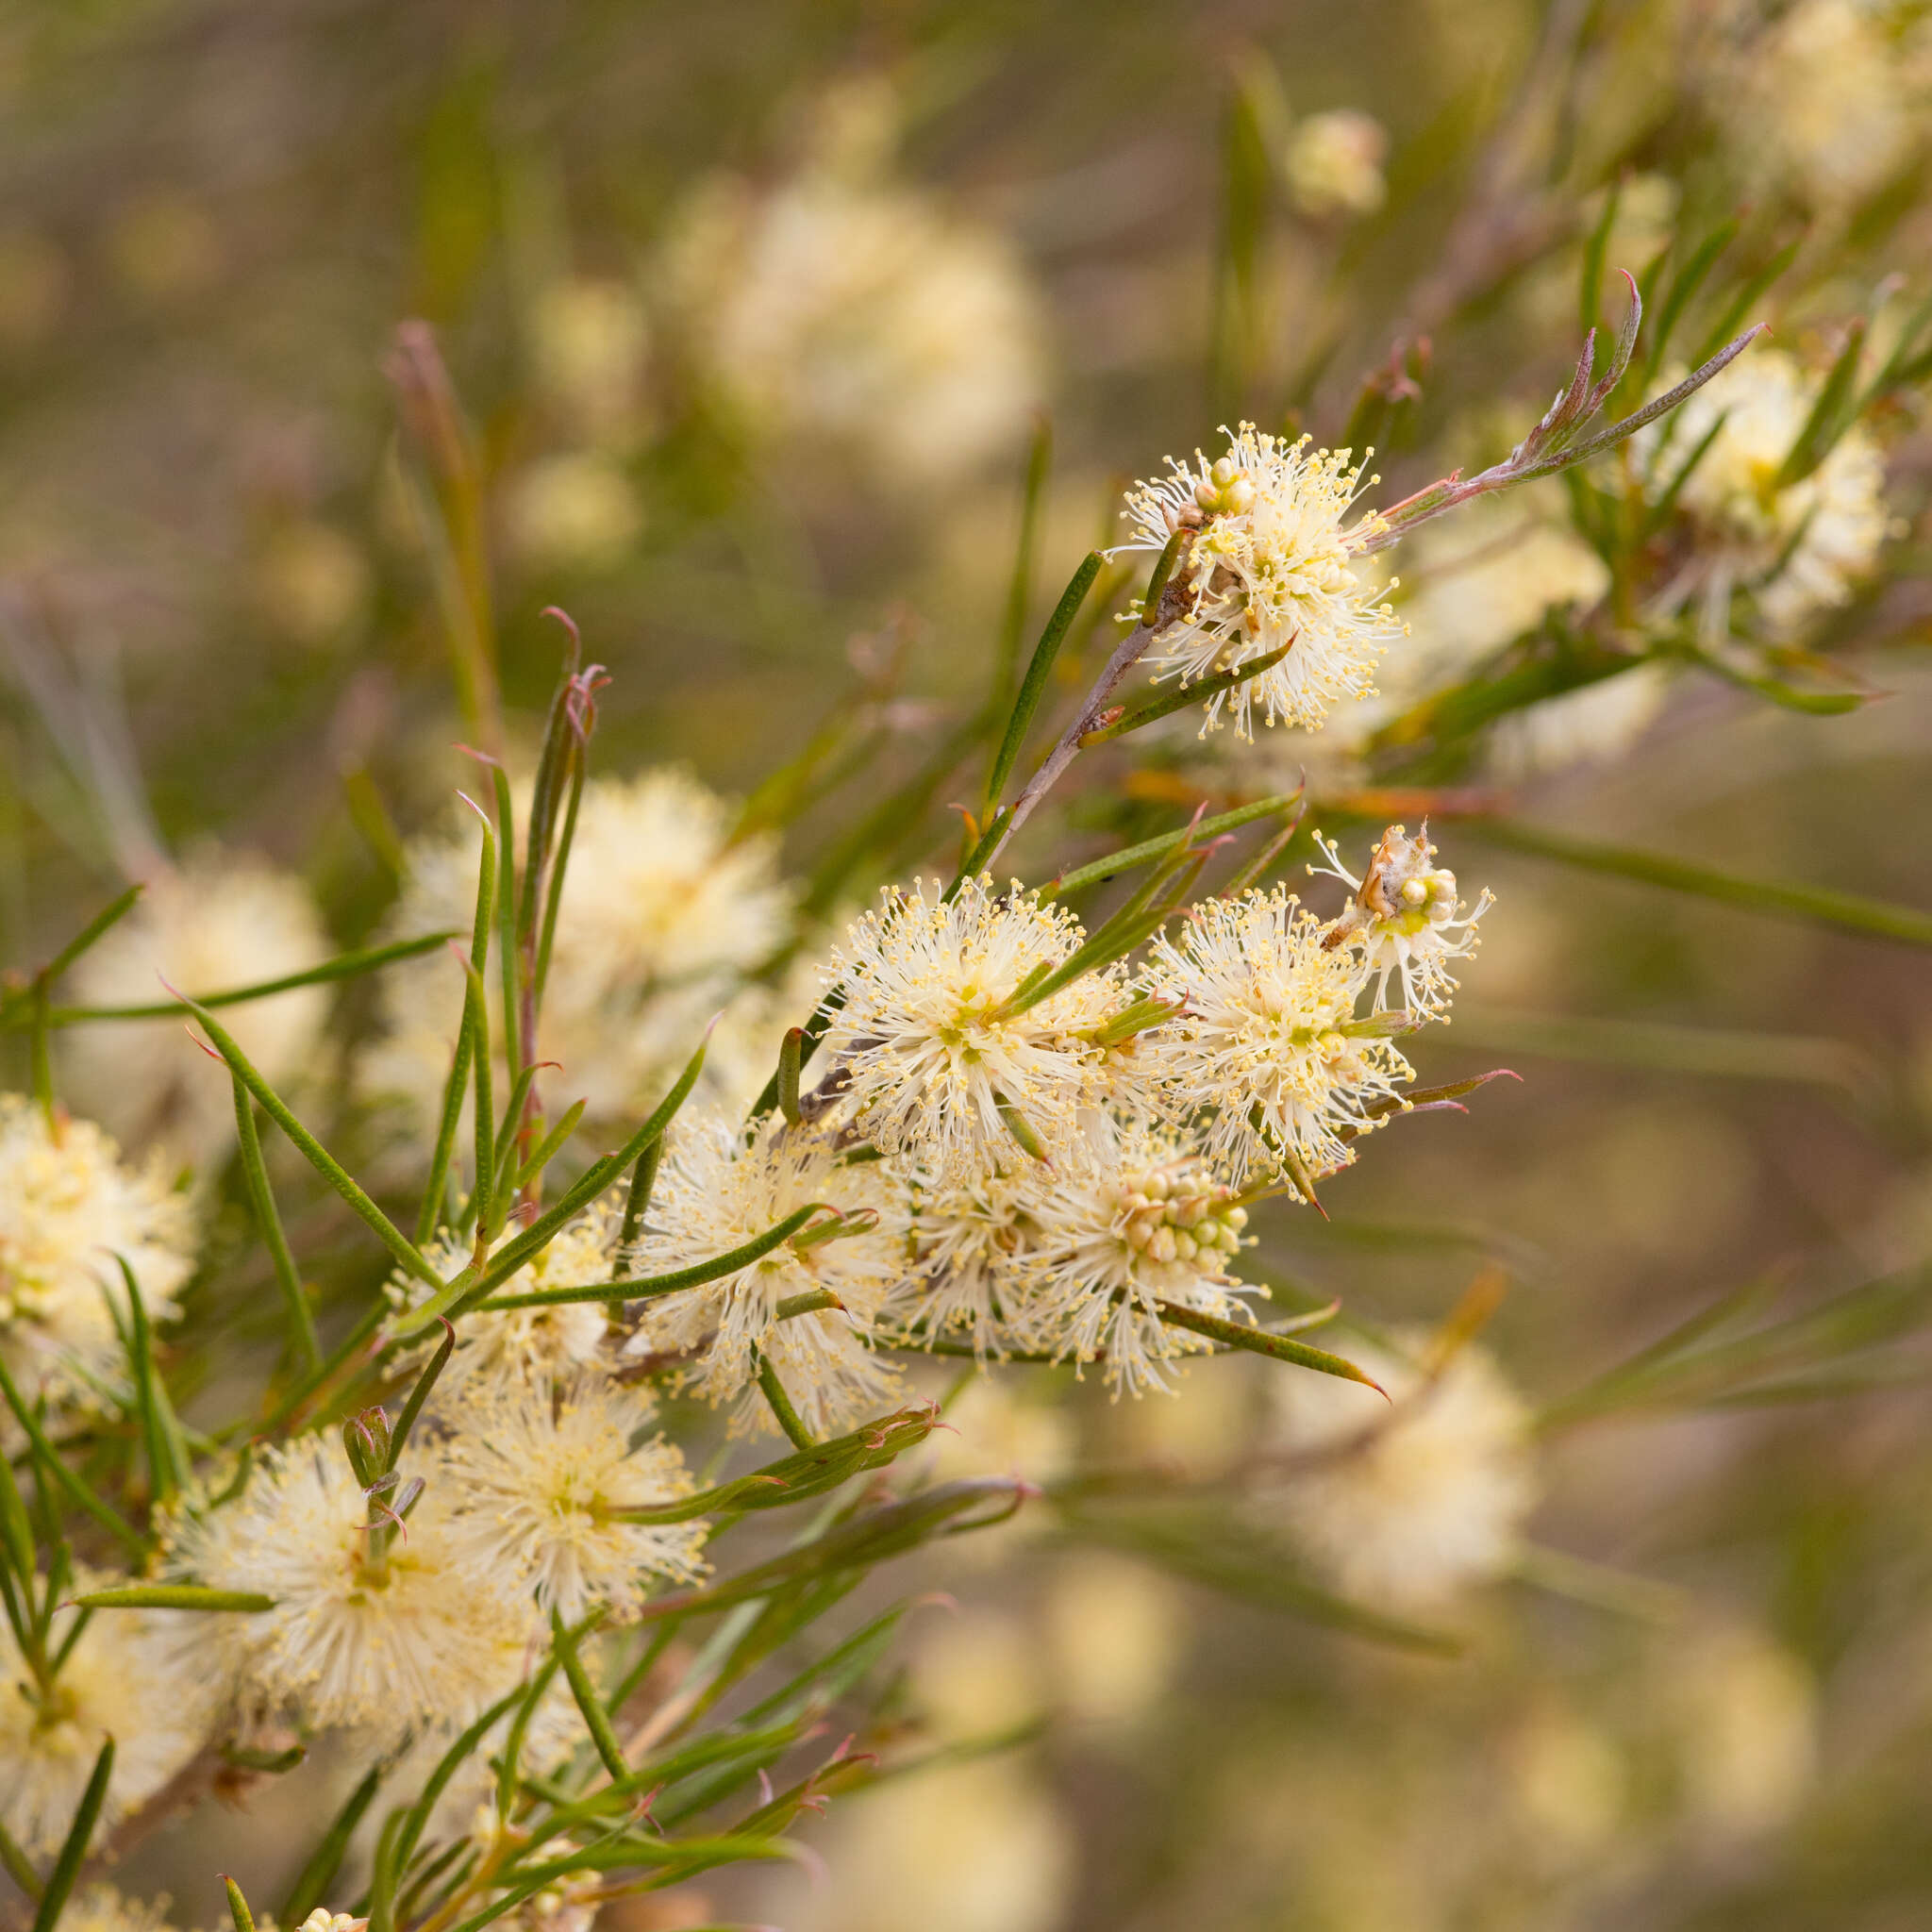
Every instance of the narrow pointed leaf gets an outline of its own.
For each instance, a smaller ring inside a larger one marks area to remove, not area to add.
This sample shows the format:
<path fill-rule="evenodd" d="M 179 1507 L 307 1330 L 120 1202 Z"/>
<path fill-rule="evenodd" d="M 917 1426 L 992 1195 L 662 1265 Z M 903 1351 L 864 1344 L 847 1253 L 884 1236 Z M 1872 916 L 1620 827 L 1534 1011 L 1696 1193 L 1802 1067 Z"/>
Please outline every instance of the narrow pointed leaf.
<path fill-rule="evenodd" d="M 650 1276 L 622 1276 L 597 1283 L 562 1286 L 515 1294 L 492 1296 L 472 1305 L 485 1312 L 612 1300 L 613 1296 L 630 1301 L 670 1293 L 732 1274 L 784 1243 L 817 1213 L 829 1211 L 824 1204 L 807 1204 L 743 1245 L 686 1268 Z"/>
<path fill-rule="evenodd" d="M 1012 708 L 988 780 L 985 795 L 989 812 L 997 806 L 1022 751 L 1065 638 L 1100 573 L 1104 561 L 1099 552 L 1090 552 L 1075 571 L 1041 633 Z"/>
<path fill-rule="evenodd" d="M 40 1895 L 32 1932 L 55 1932 L 78 1875 L 105 1802 L 115 1757 L 115 1741 L 110 1735 L 103 1743 L 72 1824 Z"/>
<path fill-rule="evenodd" d="M 598 1755 L 612 1779 L 624 1779 L 629 1770 L 609 1718 L 598 1697 L 577 1649 L 577 1637 L 553 1608 L 551 1616 L 552 1644 Z M 594 1615 L 587 1628 L 595 1626 Z"/>
<path fill-rule="evenodd" d="M 646 1603 L 640 1615 L 647 1621 L 723 1609 L 761 1597 L 781 1587 L 855 1568 L 865 1569 L 930 1540 L 1003 1520 L 1016 1510 L 1028 1492 L 1025 1484 L 1008 1477 L 975 1477 L 941 1485 L 845 1521 L 810 1542 L 734 1575 L 693 1590 L 668 1594 Z"/>
<path fill-rule="evenodd" d="M 4 1359 L 0 1356 L 0 1391 L 27 1438 L 38 1467 L 67 1493 L 70 1499 L 125 1546 L 144 1556 L 147 1542 L 119 1513 L 104 1501 L 66 1464 L 47 1439 L 32 1407 L 25 1402 Z"/>
<path fill-rule="evenodd" d="M 1294 646 L 1293 639 L 1289 643 L 1241 664 L 1233 670 L 1195 681 L 1179 684 L 1083 734 L 1078 741 L 1083 750 L 1128 734 L 1160 718 L 1238 688 L 1279 663 Z"/>
<path fill-rule="evenodd" d="M 265 982 L 188 997 L 196 1008 L 221 1008 L 256 1001 L 311 985 L 326 984 L 372 972 L 379 967 L 439 949 L 455 934 L 440 932 L 347 954 L 312 968 Z M 180 1001 L 167 1001 L 122 1006 L 55 1008 L 49 1015 L 50 1025 L 59 1028 L 86 1023 L 173 1017 L 178 1013 Z M 20 1024 L 10 1018 L 3 1024 Z"/>
<path fill-rule="evenodd" d="M 414 1244 L 402 1235 L 349 1174 L 306 1129 L 205 1007 L 184 995 L 179 1003 L 197 1017 L 212 1044 L 292 1142 L 329 1185 L 375 1235 L 408 1273 L 441 1290 L 442 1281 Z"/>
<path fill-rule="evenodd" d="M 760 1391 L 786 1437 L 801 1451 L 809 1451 L 816 1446 L 813 1438 L 787 1394 L 771 1362 L 759 1356 L 757 1377 Z"/>
<path fill-rule="evenodd" d="M 1932 947 L 1932 912 L 1891 905 L 1826 888 L 1798 886 L 1743 878 L 1660 855 L 1588 841 L 1507 820 L 1473 821 L 1467 830 L 1486 841 L 1591 872 L 1630 879 L 1760 913 L 1919 947 Z"/>
<path fill-rule="evenodd" d="M 1165 858 L 1192 839 L 1207 839 L 1231 832 L 1261 820 L 1296 810 L 1302 795 L 1299 791 L 1291 793 L 1274 795 L 1131 846 L 1064 874 L 1042 889 L 1042 897 L 1063 897 L 1069 893 L 1109 881 L 1119 874 Z"/>
<path fill-rule="evenodd" d="M 941 1422 L 937 1404 L 894 1412 L 847 1434 L 807 1447 L 746 1475 L 672 1504 L 620 1511 L 625 1522 L 643 1524 L 675 1523 L 702 1516 L 785 1507 L 827 1492 L 857 1474 L 888 1466 L 899 1457 L 926 1440 Z"/>
<path fill-rule="evenodd" d="M 299 1374 L 312 1372 L 321 1359 L 312 1311 L 284 1232 L 265 1166 L 255 1124 L 252 1098 L 239 1076 L 231 1074 L 237 1124 L 239 1157 L 257 1229 L 267 1251 L 288 1316 L 292 1357 Z"/>
<path fill-rule="evenodd" d="M 373 1802 L 389 1767 L 385 1761 L 371 1767 L 350 1794 L 298 1875 L 276 1919 L 280 1926 L 298 1926 L 310 1911 L 321 1903 L 337 1874 L 355 1831 Z"/>
<path fill-rule="evenodd" d="M 190 1611 L 254 1613 L 274 1609 L 277 1599 L 258 1592 L 219 1590 L 192 1584 L 139 1584 L 106 1589 L 80 1595 L 72 1600 L 80 1607 L 93 1609 L 130 1608 L 158 1608 Z"/>

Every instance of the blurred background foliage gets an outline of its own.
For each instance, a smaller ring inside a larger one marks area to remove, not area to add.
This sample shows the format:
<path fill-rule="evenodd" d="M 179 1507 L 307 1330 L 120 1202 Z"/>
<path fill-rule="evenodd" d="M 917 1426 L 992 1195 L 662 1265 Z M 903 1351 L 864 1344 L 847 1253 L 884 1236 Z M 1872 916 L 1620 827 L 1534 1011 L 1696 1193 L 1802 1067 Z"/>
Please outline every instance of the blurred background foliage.
<path fill-rule="evenodd" d="M 154 852 L 253 845 L 307 878 L 336 946 L 375 935 L 395 893 L 396 840 L 438 819 L 465 769 L 437 574 L 423 417 L 422 319 L 433 327 L 471 434 L 458 485 L 487 574 L 508 745 L 531 747 L 556 670 L 559 603 L 609 673 L 594 755 L 606 773 L 673 760 L 743 796 L 829 728 L 811 796 L 760 795 L 820 915 L 953 850 L 987 678 L 1112 523 L 1120 485 L 1241 414 L 1333 441 L 1372 426 L 1391 496 L 1507 452 L 1574 361 L 1589 239 L 1662 294 L 1707 233 L 1740 224 L 1674 356 L 1765 269 L 1748 315 L 1820 373 L 1861 317 L 1877 360 L 1932 286 L 1932 40 L 1912 8 L 1369 0 L 1369 5 L 746 4 L 726 8 L 93 0 L 14 7 L 0 26 L 0 957 L 39 958 Z M 921 1611 L 883 1740 L 960 1745 L 936 1766 L 836 1803 L 817 1835 L 830 1875 L 723 1879 L 708 1894 L 609 1907 L 618 1932 L 751 1913 L 796 1927 L 1060 1928 L 1909 1927 L 1932 1914 L 1932 1452 L 1924 1335 L 1932 1201 L 1932 1035 L 1924 949 L 1848 927 L 1807 890 L 1929 908 L 1926 425 L 1906 391 L 1874 398 L 1893 526 L 1884 565 L 1772 681 L 1850 702 L 1808 709 L 1687 668 L 1629 712 L 1512 741 L 1501 724 L 1393 734 L 1343 772 L 1306 739 L 1248 753 L 1184 730 L 1085 759 L 1074 797 L 1023 841 L 1030 876 L 1308 777 L 1329 830 L 1433 807 L 1446 862 L 1500 895 L 1451 1033 L 1420 1050 L 1425 1084 L 1510 1064 L 1462 1121 L 1407 1123 L 1307 1213 L 1261 1220 L 1263 1274 L 1289 1309 L 1340 1296 L 1351 1321 L 1429 1326 L 1507 1283 L 1484 1336 L 1536 1411 L 1540 1502 L 1516 1574 L 1392 1633 L 1328 1628 L 1275 1545 L 1280 1491 L 1188 1483 L 1237 1468 L 1266 1424 L 1269 1364 L 1240 1356 L 1197 1366 L 1180 1401 L 1120 1405 L 1052 1370 L 1013 1368 L 960 1402 L 944 1466 L 1022 1471 L 1056 1498 L 896 1583 L 950 1593 Z M 1524 850 L 1520 826 L 1790 887 L 1796 903 L 1740 905 Z M 125 1882 L 201 1897 L 205 1847 L 189 1832 L 153 1842 Z M 1124 1510 L 1071 1471 L 1165 1471 L 1176 1493 Z M 293 1782 L 258 1796 L 262 1859 L 307 1803 Z M 1533 597 L 1524 663 L 1572 664 Z M 1014 553 L 1029 465 L 1037 511 L 1015 597 Z M 1069 647 L 1061 705 L 1106 631 Z"/>

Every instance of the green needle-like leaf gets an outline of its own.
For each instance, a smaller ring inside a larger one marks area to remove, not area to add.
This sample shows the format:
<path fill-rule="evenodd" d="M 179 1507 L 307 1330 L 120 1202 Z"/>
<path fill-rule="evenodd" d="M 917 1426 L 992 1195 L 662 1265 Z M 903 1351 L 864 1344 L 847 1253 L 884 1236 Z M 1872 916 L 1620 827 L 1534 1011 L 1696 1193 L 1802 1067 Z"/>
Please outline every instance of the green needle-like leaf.
<path fill-rule="evenodd" d="M 479 1745 L 487 1731 L 525 1697 L 526 1686 L 521 1684 L 485 1709 L 455 1740 L 440 1758 L 407 1814 L 392 1844 L 390 1870 L 392 1876 L 406 1872 L 434 1807 L 457 1772 Z"/>
<path fill-rule="evenodd" d="M 217 1051 L 317 1172 L 375 1235 L 408 1272 L 440 1291 L 444 1284 L 419 1250 L 398 1231 L 371 1198 L 297 1119 L 206 1008 L 184 995 L 179 1002 L 196 1016 Z"/>
<path fill-rule="evenodd" d="M 80 1607 L 92 1609 L 152 1608 L 214 1612 L 254 1613 L 274 1609 L 275 1598 L 257 1592 L 218 1590 L 192 1584 L 140 1584 L 116 1587 L 86 1593 L 72 1600 Z"/>
<path fill-rule="evenodd" d="M 232 1877 L 224 1873 L 221 1875 L 229 1907 L 234 1932 L 255 1932 L 255 1921 L 242 1890 Z"/>
<path fill-rule="evenodd" d="M 1168 857 L 1189 841 L 1210 839 L 1271 817 L 1294 812 L 1302 794 L 1298 791 L 1272 796 L 1131 846 L 1064 874 L 1042 889 L 1042 897 L 1059 897 L 1107 882 L 1122 873 Z"/>
<path fill-rule="evenodd" d="M 899 1457 L 926 1440 L 941 1422 L 936 1404 L 897 1411 L 842 1436 L 805 1447 L 745 1476 L 670 1504 L 612 1511 L 628 1524 L 667 1524 L 730 1512 L 787 1507 L 831 1491 L 860 1473 L 888 1466 Z"/>
<path fill-rule="evenodd" d="M 715 1611 L 761 1597 L 781 1587 L 853 1569 L 865 1569 L 925 1541 L 1004 1520 L 1019 1507 L 1028 1491 L 1016 1477 L 975 1477 L 941 1485 L 843 1522 L 814 1541 L 738 1574 L 694 1590 L 667 1594 L 646 1604 L 640 1614 L 645 1620 Z"/>
<path fill-rule="evenodd" d="M 1099 575 L 1104 560 L 1098 552 L 1091 552 L 1076 569 L 1042 631 L 1015 700 L 986 786 L 986 805 L 989 818 L 998 804 L 1019 758 L 1064 639 Z"/>
<path fill-rule="evenodd" d="M 439 1283 L 438 1291 L 427 1303 L 401 1318 L 394 1331 L 394 1340 L 406 1339 L 441 1316 L 479 1303 L 494 1286 L 512 1275 L 548 1244 L 558 1231 L 614 1182 L 647 1148 L 660 1139 L 694 1086 L 704 1064 L 706 1046 L 702 1043 L 665 1099 L 623 1148 L 594 1163 L 529 1229 L 499 1249 L 479 1275 L 472 1279 L 468 1269 L 447 1284 Z"/>
<path fill-rule="evenodd" d="M 257 1228 L 268 1252 L 288 1315 L 292 1354 L 298 1373 L 311 1373 L 320 1362 L 320 1349 L 308 1299 L 286 1239 L 263 1159 L 254 1118 L 252 1097 L 238 1075 L 232 1075 L 240 1160 Z"/>
<path fill-rule="evenodd" d="M 1037 421 L 1029 446 L 1023 486 L 1020 525 L 996 658 L 996 700 L 1010 689 L 1032 594 L 1035 553 L 1038 545 L 1043 498 L 1051 470 L 1053 442 L 1050 423 L 1042 414 Z"/>
<path fill-rule="evenodd" d="M 174 1017 L 184 1000 L 198 1008 L 220 1008 L 256 1001 L 307 986 L 331 983 L 371 972 L 384 965 L 421 955 L 443 945 L 455 934 L 439 932 L 375 948 L 346 954 L 310 969 L 272 980 L 237 988 L 155 1003 L 91 1008 L 56 1008 L 49 1013 L 49 1024 L 57 1029 L 80 1024 Z M 0 1025 L 17 1026 L 25 1022 L 8 1011 L 0 1015 Z"/>
<path fill-rule="evenodd" d="M 1510 821 L 1471 821 L 1467 833 L 1485 841 L 1588 871 L 1621 877 L 1734 906 L 1746 910 L 1919 947 L 1932 947 L 1932 912 L 1894 906 L 1830 889 L 1747 879 L 1658 855 L 1579 839 Z"/>
<path fill-rule="evenodd" d="M 614 1297 L 628 1300 L 666 1294 L 720 1278 L 751 1264 L 800 1231 L 814 1214 L 830 1211 L 824 1203 L 806 1204 L 747 1243 L 691 1266 L 654 1276 L 621 1276 L 603 1282 L 564 1286 L 509 1295 L 491 1296 L 471 1306 L 487 1312 L 609 1300 Z"/>
<path fill-rule="evenodd" d="M 43 1887 L 33 1922 L 33 1932 L 54 1932 L 74 1887 L 102 1810 L 115 1758 L 115 1742 L 111 1735 L 104 1741 L 70 1828 Z"/>
<path fill-rule="evenodd" d="M 116 1252 L 114 1259 L 122 1276 L 129 1308 L 129 1366 L 149 1470 L 151 1493 L 156 1503 L 168 1503 L 178 1493 L 192 1468 L 192 1459 L 155 1360 L 151 1325 L 138 1279 L 125 1257 Z"/>
<path fill-rule="evenodd" d="M 146 1541 L 71 1469 L 49 1441 L 34 1410 L 26 1404 L 4 1359 L 0 1357 L 0 1391 L 27 1438 L 38 1467 L 94 1521 L 129 1549 L 145 1556 Z"/>
<path fill-rule="evenodd" d="M 1279 1334 L 1163 1301 L 1156 1301 L 1156 1309 L 1162 1323 L 1189 1330 L 1234 1349 L 1261 1355 L 1281 1361 L 1361 1384 L 1386 1395 L 1386 1391 L 1361 1369 L 1339 1356 L 1307 1346 Z"/>
<path fill-rule="evenodd" d="M 25 1853 L 7 1831 L 4 1824 L 0 1824 L 0 1867 L 30 1903 L 38 1903 L 42 1890 L 40 1875 Z"/>
<path fill-rule="evenodd" d="M 1160 718 L 1234 690 L 1278 664 L 1295 645 L 1292 638 L 1288 644 L 1240 664 L 1235 669 L 1195 681 L 1179 683 L 1130 708 L 1121 708 L 1118 715 L 1083 734 L 1078 741 L 1083 750 L 1128 734 Z"/>
<path fill-rule="evenodd" d="M 630 1771 L 608 1717 L 577 1650 L 577 1636 L 567 1627 L 555 1609 L 551 1615 L 552 1642 L 595 1749 L 612 1779 L 623 1779 Z M 585 1630 L 594 1627 L 598 1618 L 593 1614 Z"/>
<path fill-rule="evenodd" d="M 791 1401 L 770 1361 L 759 1355 L 758 1368 L 758 1381 L 761 1393 L 787 1438 L 801 1451 L 809 1451 L 815 1446 L 814 1440 Z"/>
<path fill-rule="evenodd" d="M 280 1926 L 296 1926 L 323 1901 L 341 1864 L 352 1837 L 374 1800 L 390 1766 L 385 1760 L 371 1767 L 351 1792 L 298 1875 L 275 1920 Z"/>

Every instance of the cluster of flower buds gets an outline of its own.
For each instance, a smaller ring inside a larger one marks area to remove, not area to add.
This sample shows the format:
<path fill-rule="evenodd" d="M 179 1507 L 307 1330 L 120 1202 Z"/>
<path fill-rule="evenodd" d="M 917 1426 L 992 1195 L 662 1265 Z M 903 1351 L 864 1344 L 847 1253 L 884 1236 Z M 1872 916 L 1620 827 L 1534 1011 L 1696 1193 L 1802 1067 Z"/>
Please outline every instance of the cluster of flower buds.
<path fill-rule="evenodd" d="M 1123 1175 L 1112 1190 L 1124 1220 L 1123 1234 L 1129 1245 L 1158 1262 L 1193 1263 L 1202 1257 L 1211 1263 L 1216 1252 L 1231 1257 L 1239 1252 L 1248 1217 L 1234 1190 L 1214 1181 L 1198 1160 L 1184 1158 Z"/>

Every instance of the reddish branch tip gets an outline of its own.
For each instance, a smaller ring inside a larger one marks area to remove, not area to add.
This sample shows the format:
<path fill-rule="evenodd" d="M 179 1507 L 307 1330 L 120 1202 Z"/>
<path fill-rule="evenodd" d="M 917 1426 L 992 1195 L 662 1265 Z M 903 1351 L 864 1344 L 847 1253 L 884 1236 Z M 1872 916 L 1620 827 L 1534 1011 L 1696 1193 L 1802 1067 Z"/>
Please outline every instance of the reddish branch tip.
<path fill-rule="evenodd" d="M 565 628 L 575 647 L 581 647 L 581 635 L 579 627 L 574 619 L 559 607 L 554 605 L 543 608 L 539 615 L 555 620 Z"/>

